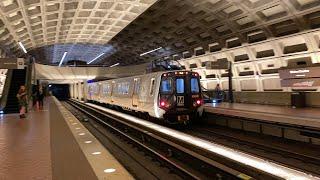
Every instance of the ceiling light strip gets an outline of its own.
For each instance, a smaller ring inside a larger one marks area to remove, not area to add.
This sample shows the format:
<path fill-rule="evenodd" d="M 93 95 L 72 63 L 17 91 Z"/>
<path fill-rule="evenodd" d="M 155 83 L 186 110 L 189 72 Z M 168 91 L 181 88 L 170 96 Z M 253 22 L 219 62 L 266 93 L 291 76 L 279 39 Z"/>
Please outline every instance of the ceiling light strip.
<path fill-rule="evenodd" d="M 105 54 L 106 53 L 102 53 L 96 57 L 87 63 L 89 64 L 93 62 Z"/>
<path fill-rule="evenodd" d="M 62 64 L 67 54 L 67 52 L 64 52 L 64 53 L 60 61 L 59 66 L 59 68 Z"/>
<path fill-rule="evenodd" d="M 112 65 L 109 67 L 114 67 L 119 65 L 121 63 L 117 63 Z"/>
<path fill-rule="evenodd" d="M 162 49 L 162 47 L 161 47 L 154 49 L 144 53 L 140 54 L 140 56 L 144 56 L 145 55 L 156 51 Z"/>
<path fill-rule="evenodd" d="M 18 42 L 19 45 L 25 54 L 27 54 L 27 51 L 22 43 L 23 42 Z"/>

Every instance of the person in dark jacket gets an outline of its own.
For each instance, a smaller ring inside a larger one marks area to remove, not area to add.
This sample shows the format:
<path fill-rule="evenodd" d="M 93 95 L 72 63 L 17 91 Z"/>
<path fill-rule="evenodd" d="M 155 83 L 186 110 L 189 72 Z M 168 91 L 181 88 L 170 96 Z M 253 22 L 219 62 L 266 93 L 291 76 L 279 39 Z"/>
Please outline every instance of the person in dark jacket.
<path fill-rule="evenodd" d="M 38 93 L 37 96 L 38 101 L 39 105 L 39 109 L 43 109 L 44 94 L 44 91 L 41 85 L 40 85 L 37 92 Z"/>
<path fill-rule="evenodd" d="M 33 109 L 38 109 L 38 96 L 37 98 L 38 91 L 37 93 L 38 89 L 38 85 L 33 85 L 32 90 L 32 105 Z"/>
<path fill-rule="evenodd" d="M 26 89 L 24 85 L 21 85 L 17 95 L 16 96 L 18 100 L 19 106 L 19 110 L 20 118 L 24 118 L 27 116 L 25 115 L 27 111 L 28 102 Z"/>
<path fill-rule="evenodd" d="M 223 98 L 223 92 L 220 87 L 220 84 L 217 84 L 215 90 L 214 89 L 215 95 L 215 99 L 219 101 L 221 101 Z"/>

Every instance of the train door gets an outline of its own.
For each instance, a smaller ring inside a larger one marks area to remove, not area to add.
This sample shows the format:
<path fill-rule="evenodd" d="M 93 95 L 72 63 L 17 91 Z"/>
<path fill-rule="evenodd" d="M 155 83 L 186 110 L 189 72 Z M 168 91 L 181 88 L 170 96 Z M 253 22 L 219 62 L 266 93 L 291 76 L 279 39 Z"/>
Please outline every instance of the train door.
<path fill-rule="evenodd" d="M 111 98 L 110 102 L 111 100 L 111 104 L 113 104 L 114 100 L 115 97 L 114 97 L 116 89 L 118 89 L 114 86 L 116 86 L 115 81 L 112 81 L 111 88 L 110 98 L 111 96 L 110 100 Z"/>
<path fill-rule="evenodd" d="M 97 94 L 98 98 L 97 96 L 99 102 L 102 102 L 103 96 L 103 87 L 102 83 L 98 83 L 98 88 L 99 86 L 98 91 L 98 96 Z"/>
<path fill-rule="evenodd" d="M 187 96 L 191 95 L 188 93 L 188 84 L 187 77 L 185 76 L 177 76 L 176 79 L 176 86 L 175 84 L 176 90 L 176 104 L 178 108 L 180 107 L 184 108 L 188 108 L 188 106 L 190 103 L 190 98 Z"/>
<path fill-rule="evenodd" d="M 132 100 L 132 105 L 133 107 L 137 107 L 138 105 L 139 94 L 140 84 L 140 80 L 139 78 L 135 78 L 134 81 L 133 91 Z"/>
<path fill-rule="evenodd" d="M 84 96 L 85 89 L 84 86 L 85 88 L 83 81 L 81 84 L 81 100 L 83 101 L 85 97 Z"/>
<path fill-rule="evenodd" d="M 75 91 L 76 99 L 79 99 L 79 87 L 78 89 L 79 85 L 78 83 L 74 84 L 77 85 L 75 87 Z"/>

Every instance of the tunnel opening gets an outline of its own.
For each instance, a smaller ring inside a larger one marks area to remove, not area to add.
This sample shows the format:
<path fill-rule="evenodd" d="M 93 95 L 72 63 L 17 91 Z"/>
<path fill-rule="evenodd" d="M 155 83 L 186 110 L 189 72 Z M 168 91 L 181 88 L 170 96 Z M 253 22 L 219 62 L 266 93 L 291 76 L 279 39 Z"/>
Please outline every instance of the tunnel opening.
<path fill-rule="evenodd" d="M 70 98 L 69 85 L 67 84 L 51 84 L 47 85 L 49 86 L 49 92 L 59 100 L 68 100 Z"/>

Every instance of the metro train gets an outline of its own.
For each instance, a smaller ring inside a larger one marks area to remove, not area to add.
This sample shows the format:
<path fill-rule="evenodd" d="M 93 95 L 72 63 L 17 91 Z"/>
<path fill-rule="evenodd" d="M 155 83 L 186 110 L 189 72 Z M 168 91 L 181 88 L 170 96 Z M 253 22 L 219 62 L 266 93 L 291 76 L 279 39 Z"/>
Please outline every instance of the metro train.
<path fill-rule="evenodd" d="M 188 124 L 194 120 L 201 118 L 203 110 L 203 102 L 201 90 L 199 74 L 195 72 L 178 70 L 180 71 L 168 71 L 151 73 L 143 75 L 95 82 L 88 82 L 88 87 L 86 93 L 87 100 L 106 104 L 110 106 L 120 107 L 120 108 L 142 114 L 147 114 L 148 116 L 163 120 L 171 124 Z"/>

